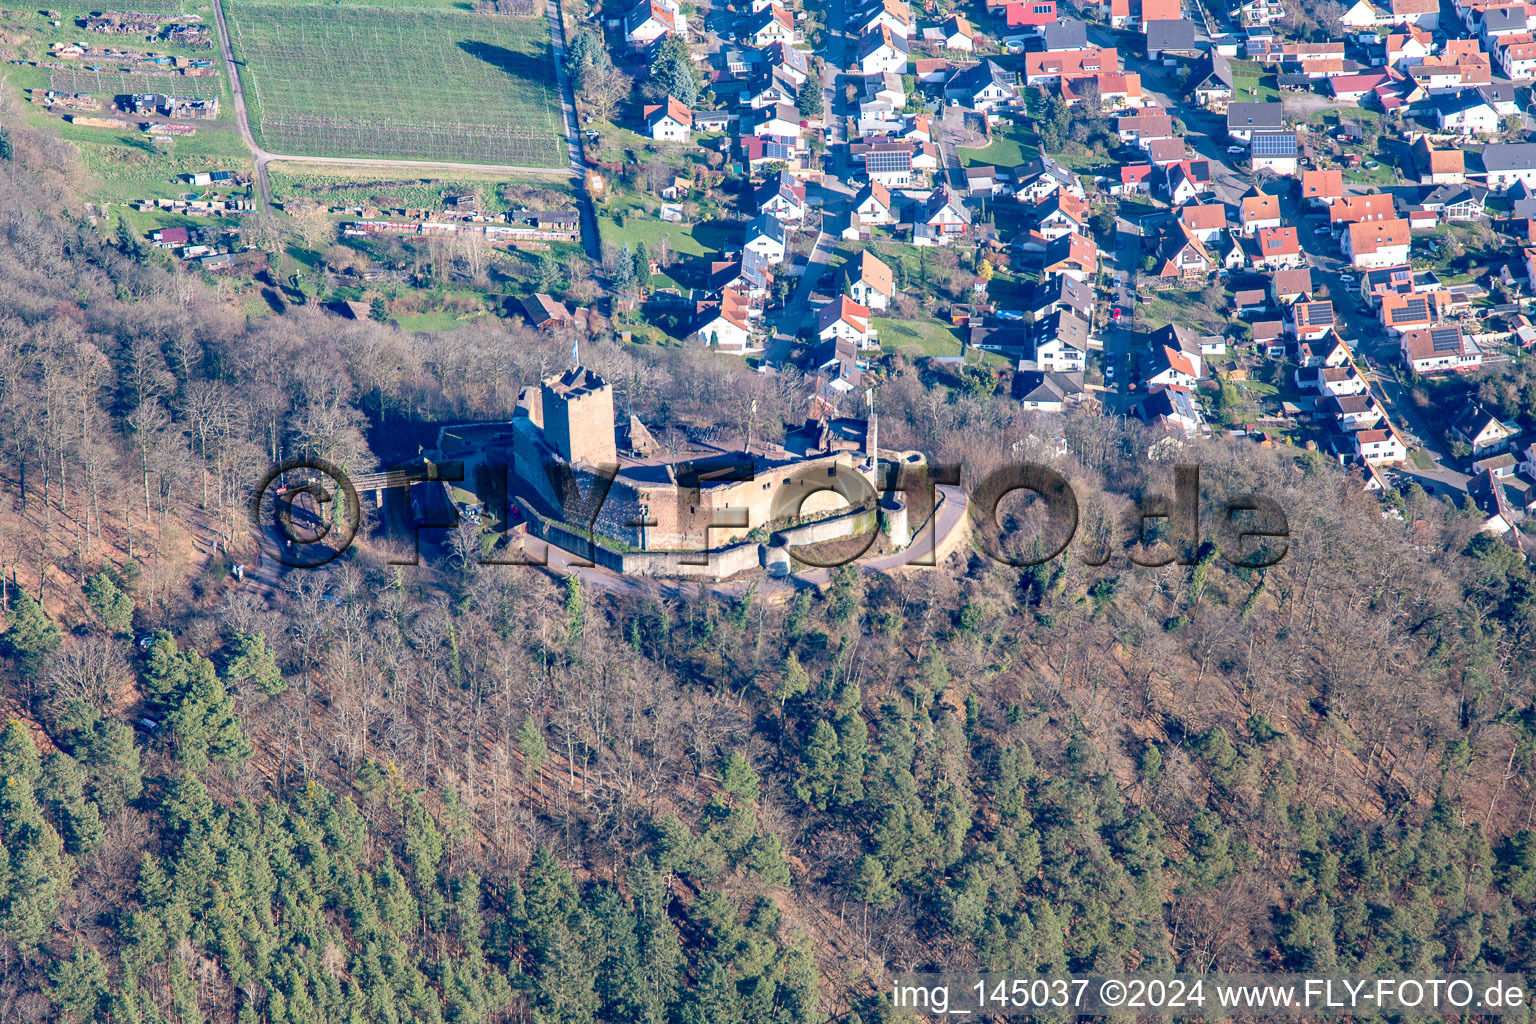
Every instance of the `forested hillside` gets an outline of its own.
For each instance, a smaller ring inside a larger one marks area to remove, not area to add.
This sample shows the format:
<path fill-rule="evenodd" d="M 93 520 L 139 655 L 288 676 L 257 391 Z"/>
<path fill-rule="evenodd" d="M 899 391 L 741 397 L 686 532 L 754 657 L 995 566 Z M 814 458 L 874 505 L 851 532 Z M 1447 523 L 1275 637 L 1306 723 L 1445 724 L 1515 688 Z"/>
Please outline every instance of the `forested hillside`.
<path fill-rule="evenodd" d="M 970 546 L 944 565 L 888 577 L 839 570 L 827 591 L 771 600 L 755 588 L 621 596 L 538 571 L 443 557 L 400 568 L 389 544 L 365 539 L 331 567 L 238 587 L 226 570 L 252 550 L 240 514 L 249 487 L 280 452 L 318 455 L 363 471 L 415 449 L 437 422 L 509 416 L 519 387 L 563 360 L 571 339 L 485 324 L 429 335 L 307 314 L 249 319 L 209 285 L 159 269 L 64 214 L 68 156 L 15 128 L 0 168 L 0 570 L 4 576 L 4 731 L 0 735 L 0 1020 L 148 1022 L 599 1021 L 692 1024 L 885 1020 L 878 992 L 897 970 L 1530 970 L 1536 878 L 1536 742 L 1531 571 L 1509 547 L 1475 535 L 1478 518 L 1415 491 L 1377 498 L 1317 454 L 1214 441 L 1174 449 L 1131 423 L 1028 415 L 1007 399 L 958 395 L 897 364 L 883 389 L 882 442 L 964 464 L 968 482 L 1007 461 L 1048 460 L 1079 491 L 1080 540 L 1053 562 L 1020 571 Z M 663 437 L 697 418 L 732 429 L 799 421 L 802 389 L 706 352 L 623 346 L 600 336 L 582 354 Z M 1161 569 L 1129 564 L 1117 525 L 1135 498 L 1171 489 L 1175 461 L 1200 465 L 1209 523 L 1223 496 L 1257 490 L 1279 501 L 1290 522 L 1289 554 L 1267 570 L 1234 569 L 1209 542 Z"/>

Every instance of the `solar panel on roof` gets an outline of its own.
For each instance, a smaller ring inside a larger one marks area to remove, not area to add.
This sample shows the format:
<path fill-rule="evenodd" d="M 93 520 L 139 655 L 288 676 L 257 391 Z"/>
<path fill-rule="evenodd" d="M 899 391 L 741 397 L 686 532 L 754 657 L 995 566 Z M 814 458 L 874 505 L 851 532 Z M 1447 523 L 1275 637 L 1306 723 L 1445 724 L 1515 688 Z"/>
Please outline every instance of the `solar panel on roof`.
<path fill-rule="evenodd" d="M 1288 134 L 1256 134 L 1252 141 L 1252 150 L 1255 155 L 1261 156 L 1294 155 L 1297 148 L 1296 136 Z"/>
<path fill-rule="evenodd" d="M 1461 347 L 1460 333 L 1458 328 L 1435 328 L 1430 330 L 1430 335 L 1433 351 L 1438 352 L 1459 351 Z"/>
<path fill-rule="evenodd" d="M 1314 326 L 1325 326 L 1334 324 L 1334 313 L 1331 303 L 1321 303 L 1308 306 L 1307 315 L 1308 323 Z"/>

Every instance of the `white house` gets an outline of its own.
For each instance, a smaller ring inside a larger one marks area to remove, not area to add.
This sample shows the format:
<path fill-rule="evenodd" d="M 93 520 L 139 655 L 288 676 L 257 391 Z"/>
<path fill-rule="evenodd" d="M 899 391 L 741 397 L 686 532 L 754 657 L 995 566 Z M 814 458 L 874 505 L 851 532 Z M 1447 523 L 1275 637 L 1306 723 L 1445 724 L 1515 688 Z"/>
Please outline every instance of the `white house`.
<path fill-rule="evenodd" d="M 854 301 L 873 310 L 887 309 L 894 296 L 894 283 L 891 268 L 868 250 L 861 252 L 857 260 L 851 260 L 843 267 L 849 294 Z"/>
<path fill-rule="evenodd" d="M 1356 453 L 1370 465 L 1390 464 L 1403 462 L 1407 457 L 1407 448 L 1390 424 L 1384 427 L 1357 431 L 1352 435 Z"/>
<path fill-rule="evenodd" d="M 760 255 L 771 265 L 781 264 L 785 257 L 787 248 L 785 227 L 781 221 L 770 213 L 763 213 L 753 220 L 747 230 L 744 248 Z"/>
<path fill-rule="evenodd" d="M 664 104 L 644 106 L 643 111 L 649 135 L 653 140 L 686 142 L 690 140 L 693 121 L 692 111 L 669 93 Z"/>
<path fill-rule="evenodd" d="M 871 182 L 862 188 L 855 198 L 854 212 L 859 216 L 861 223 L 883 225 L 896 223 L 889 189 L 877 182 Z"/>
<path fill-rule="evenodd" d="M 822 341 L 837 339 L 854 342 L 861 348 L 875 347 L 878 343 L 869 325 L 870 309 L 844 296 L 839 297 L 821 309 L 818 319 L 818 339 Z"/>
<path fill-rule="evenodd" d="M 1500 119 L 1494 108 L 1481 97 L 1477 90 L 1465 89 L 1434 97 L 1433 102 L 1436 123 L 1442 133 L 1466 136 L 1486 136 L 1498 131 Z"/>
<path fill-rule="evenodd" d="M 1400 353 L 1404 363 L 1415 372 L 1425 374 L 1449 371 L 1463 372 L 1479 368 L 1482 363 L 1482 353 L 1475 343 L 1463 335 L 1461 329 L 1455 325 L 1412 329 L 1399 336 Z"/>
<path fill-rule="evenodd" d="M 904 37 L 882 24 L 874 31 L 866 34 L 860 38 L 857 61 L 857 65 L 861 73 L 867 75 L 889 72 L 904 74 L 908 67 L 908 43 Z"/>
<path fill-rule="evenodd" d="M 966 19 L 960 14 L 955 14 L 946 20 L 941 29 L 943 36 L 945 49 L 958 50 L 968 52 L 973 51 L 975 47 L 975 36 L 974 29 Z"/>
<path fill-rule="evenodd" d="M 626 38 L 631 47 L 640 48 L 648 46 L 656 40 L 669 33 L 675 33 L 685 38 L 687 34 L 686 16 L 679 11 L 671 9 L 659 0 L 643 0 L 625 19 Z"/>
<path fill-rule="evenodd" d="M 731 288 L 722 289 L 720 302 L 706 305 L 697 318 L 691 336 L 703 343 L 722 352 L 742 353 L 750 349 L 752 336 L 750 328 L 747 299 Z"/>
<path fill-rule="evenodd" d="M 1402 265 L 1408 262 L 1410 239 L 1409 224 L 1405 219 L 1351 223 L 1342 240 L 1343 252 L 1355 268 L 1382 268 Z"/>

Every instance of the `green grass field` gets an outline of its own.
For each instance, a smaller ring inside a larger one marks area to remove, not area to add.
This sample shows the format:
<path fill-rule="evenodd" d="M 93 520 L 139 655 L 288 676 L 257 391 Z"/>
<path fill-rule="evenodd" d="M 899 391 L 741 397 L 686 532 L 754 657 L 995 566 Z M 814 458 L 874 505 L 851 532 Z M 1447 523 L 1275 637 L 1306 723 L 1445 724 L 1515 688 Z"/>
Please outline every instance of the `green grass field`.
<path fill-rule="evenodd" d="M 423 3 L 382 8 L 240 1 L 225 8 L 254 130 L 264 148 L 274 152 L 334 157 L 364 157 L 552 167 L 564 166 L 567 158 L 546 19 L 480 15 Z"/>

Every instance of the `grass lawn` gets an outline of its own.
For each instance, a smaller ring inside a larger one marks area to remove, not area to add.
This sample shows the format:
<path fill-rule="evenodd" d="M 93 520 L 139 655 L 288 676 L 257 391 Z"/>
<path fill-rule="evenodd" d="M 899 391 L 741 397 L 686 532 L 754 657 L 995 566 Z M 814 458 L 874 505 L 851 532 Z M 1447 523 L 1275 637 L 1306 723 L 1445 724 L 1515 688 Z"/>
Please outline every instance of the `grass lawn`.
<path fill-rule="evenodd" d="M 415 314 L 405 314 L 394 317 L 400 324 L 403 329 L 417 331 L 437 331 L 450 330 L 468 321 L 487 314 L 482 311 L 466 314 L 449 311 L 439 311 Z"/>
<path fill-rule="evenodd" d="M 1232 60 L 1231 64 L 1234 82 L 1234 102 L 1267 102 L 1279 100 L 1279 92 L 1275 75 L 1267 73 L 1257 62 L 1249 61 Z"/>
<path fill-rule="evenodd" d="M 1343 179 L 1346 184 L 1364 184 L 1389 185 L 1398 183 L 1398 177 L 1395 170 L 1386 164 L 1378 162 L 1378 167 L 1368 170 L 1362 168 L 1346 169 L 1343 173 Z"/>
<path fill-rule="evenodd" d="M 1431 471 L 1436 467 L 1433 459 L 1427 452 L 1422 449 L 1413 449 L 1409 454 L 1410 459 L 1417 468 L 1424 471 Z"/>
<path fill-rule="evenodd" d="M 1035 134 L 1026 127 L 1017 125 L 999 129 L 993 133 L 992 141 L 987 147 L 967 149 L 962 148 L 957 151 L 964 165 L 987 165 L 1005 168 L 1012 168 L 1038 155 L 1039 147 Z"/>
<path fill-rule="evenodd" d="M 664 237 L 672 253 L 698 257 L 706 257 L 719 253 L 728 245 L 739 245 L 743 228 L 738 224 L 719 221 L 709 221 L 698 223 L 662 221 L 656 212 L 647 211 L 639 197 L 627 197 L 610 201 L 600 208 L 598 216 L 599 231 L 603 242 L 618 248 L 627 243 L 633 249 L 637 242 L 644 242 L 653 253 L 657 244 Z M 618 217 L 622 212 L 625 221 L 620 225 Z"/>
<path fill-rule="evenodd" d="M 371 7 L 235 1 L 226 8 L 255 132 L 264 147 L 273 152 L 558 167 L 567 159 L 546 19 L 481 15 L 424 2 Z"/>
<path fill-rule="evenodd" d="M 929 320 L 902 320 L 871 318 L 871 324 L 877 332 L 883 349 L 888 352 L 899 352 L 910 357 L 923 356 L 957 356 L 961 354 L 961 345 L 957 332 L 951 325 Z"/>

